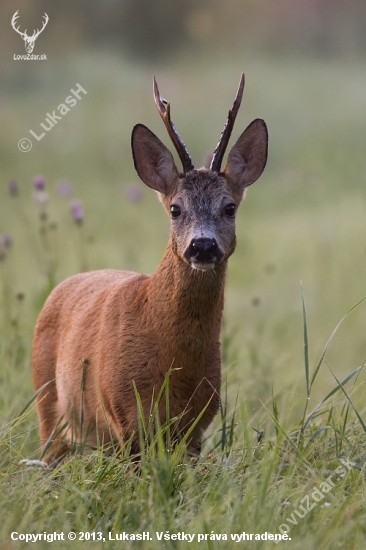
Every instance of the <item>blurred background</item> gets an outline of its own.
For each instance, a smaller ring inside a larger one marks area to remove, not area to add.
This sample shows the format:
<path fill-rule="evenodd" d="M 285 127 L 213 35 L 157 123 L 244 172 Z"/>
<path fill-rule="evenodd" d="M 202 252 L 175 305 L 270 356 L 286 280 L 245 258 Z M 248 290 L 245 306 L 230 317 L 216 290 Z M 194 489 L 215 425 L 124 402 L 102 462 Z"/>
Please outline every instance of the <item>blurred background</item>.
<path fill-rule="evenodd" d="M 153 192 L 145 187 L 135 174 L 130 149 L 130 137 L 133 124 L 144 123 L 172 149 L 152 97 L 152 74 L 157 78 L 162 95 L 172 102 L 172 118 L 198 167 L 215 147 L 235 95 L 241 72 L 247 74 L 243 104 L 236 123 L 232 142 L 256 116 L 266 119 L 269 131 L 269 161 L 264 175 L 249 191 L 237 219 L 238 249 L 230 261 L 223 329 L 224 375 L 229 385 L 229 394 L 234 400 L 237 390 L 253 412 L 279 391 L 296 407 L 298 396 L 304 397 L 303 343 L 301 281 L 307 306 L 311 366 L 315 363 L 338 320 L 366 293 L 365 145 L 366 141 L 366 6 L 364 0 L 194 0 L 16 0 L 1 0 L 0 13 L 0 266 L 3 350 L 8 349 L 14 368 L 0 372 L 1 380 L 8 390 L 1 397 L 2 406 L 14 406 L 14 392 L 19 400 L 31 395 L 30 351 L 33 326 L 45 298 L 55 284 L 80 270 L 110 267 L 152 273 L 160 260 L 168 238 L 168 221 Z M 366 303 L 361 303 L 343 323 L 333 341 L 312 398 L 315 405 L 335 383 L 327 365 L 342 379 L 366 359 Z M 18 30 L 31 34 L 41 28 L 44 12 L 50 17 L 47 25 L 36 41 L 33 54 L 47 56 L 47 60 L 29 61 L 13 58 L 26 54 L 23 38 L 11 28 L 11 18 L 19 9 Z M 61 114 L 57 109 L 79 84 L 84 90 L 74 106 Z M 28 152 L 17 147 L 24 138 L 30 139 L 32 147 Z M 46 118 L 54 111 L 60 116 L 52 128 Z"/>

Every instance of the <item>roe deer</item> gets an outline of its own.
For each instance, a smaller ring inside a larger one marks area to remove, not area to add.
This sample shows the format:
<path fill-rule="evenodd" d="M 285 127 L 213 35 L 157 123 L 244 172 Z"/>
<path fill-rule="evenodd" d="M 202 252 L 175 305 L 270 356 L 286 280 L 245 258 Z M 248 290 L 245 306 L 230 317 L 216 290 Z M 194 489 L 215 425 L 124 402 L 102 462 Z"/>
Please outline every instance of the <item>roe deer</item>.
<path fill-rule="evenodd" d="M 263 120 L 255 119 L 240 136 L 230 152 L 223 170 L 221 164 L 241 102 L 244 86 L 244 74 L 242 74 L 236 98 L 213 156 L 210 169 L 195 169 L 187 150 L 170 118 L 170 104 L 161 98 L 154 77 L 154 98 L 158 109 L 183 165 L 183 173 L 178 170 L 168 149 L 146 126 L 137 123 L 132 132 L 132 150 L 135 168 L 142 181 L 157 192 L 165 209 L 170 216 L 170 238 L 162 259 L 155 273 L 148 275 L 116 270 L 103 270 L 79 274 L 68 279 L 55 288 L 47 300 L 36 324 L 33 347 L 33 376 L 36 390 L 40 390 L 37 399 L 41 442 L 47 463 L 60 459 L 74 441 L 79 441 L 84 434 L 88 445 L 96 447 L 98 443 L 131 441 L 131 453 L 139 453 L 139 417 L 135 389 L 139 392 L 144 416 L 148 419 L 153 396 L 157 396 L 169 371 L 169 418 L 179 417 L 176 440 L 191 431 L 186 441 L 189 454 L 199 455 L 202 435 L 219 409 L 221 368 L 219 336 L 224 297 L 224 285 L 228 259 L 235 249 L 235 215 L 247 187 L 258 179 L 266 165 L 268 140 L 267 128 Z M 166 405 L 161 402 L 157 409 L 161 425 L 166 421 Z M 82 408 L 82 422 L 74 421 Z"/>

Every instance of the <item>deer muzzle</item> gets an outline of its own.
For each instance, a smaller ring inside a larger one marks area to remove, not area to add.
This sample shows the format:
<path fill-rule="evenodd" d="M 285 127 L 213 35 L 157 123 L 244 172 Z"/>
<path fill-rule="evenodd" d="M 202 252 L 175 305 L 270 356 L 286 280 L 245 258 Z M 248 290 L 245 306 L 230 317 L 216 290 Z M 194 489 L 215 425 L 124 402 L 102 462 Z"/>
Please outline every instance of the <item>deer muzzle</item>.
<path fill-rule="evenodd" d="M 194 238 L 191 242 L 185 254 L 185 258 L 191 265 L 194 269 L 208 270 L 212 269 L 222 259 L 223 255 L 218 246 L 215 238 Z"/>

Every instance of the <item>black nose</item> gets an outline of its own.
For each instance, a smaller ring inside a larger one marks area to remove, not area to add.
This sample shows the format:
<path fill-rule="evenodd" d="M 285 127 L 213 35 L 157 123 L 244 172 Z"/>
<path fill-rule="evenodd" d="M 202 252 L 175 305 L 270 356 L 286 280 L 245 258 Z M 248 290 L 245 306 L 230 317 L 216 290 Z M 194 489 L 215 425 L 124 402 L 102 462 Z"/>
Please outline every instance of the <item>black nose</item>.
<path fill-rule="evenodd" d="M 192 240 L 189 248 L 189 252 L 190 258 L 199 261 L 212 261 L 213 259 L 217 259 L 218 247 L 217 243 L 215 239 L 205 238 L 198 238 Z"/>

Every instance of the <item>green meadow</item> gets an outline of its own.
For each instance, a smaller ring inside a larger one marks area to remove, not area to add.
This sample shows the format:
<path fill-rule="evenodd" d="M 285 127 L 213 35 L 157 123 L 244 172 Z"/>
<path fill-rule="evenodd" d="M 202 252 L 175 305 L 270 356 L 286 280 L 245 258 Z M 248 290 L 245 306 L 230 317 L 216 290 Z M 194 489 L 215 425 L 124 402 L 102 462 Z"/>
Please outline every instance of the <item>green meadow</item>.
<path fill-rule="evenodd" d="M 53 541 L 52 548 L 190 548 L 275 547 L 273 540 L 243 540 L 242 533 L 289 533 L 278 548 L 304 549 L 365 548 L 365 383 L 366 337 L 366 217 L 365 186 L 366 74 L 363 61 L 301 57 L 273 57 L 248 53 L 245 58 L 215 59 L 215 70 L 199 58 L 193 65 L 182 55 L 169 70 L 158 67 L 155 73 L 162 95 L 171 102 L 172 117 L 197 166 L 203 165 L 205 157 L 215 147 L 235 95 L 242 69 L 246 75 L 246 88 L 231 143 L 255 117 L 265 118 L 269 132 L 269 160 L 263 176 L 250 188 L 237 216 L 237 249 L 229 263 L 222 336 L 223 377 L 222 410 L 208 430 L 201 458 L 195 464 L 185 457 L 183 447 L 164 450 L 162 436 L 171 426 L 162 426 L 154 443 L 143 452 L 139 469 L 133 465 L 125 448 L 120 456 L 100 450 L 89 451 L 76 448 L 56 470 L 25 466 L 20 460 L 40 458 L 37 421 L 31 371 L 31 344 L 34 325 L 45 298 L 56 284 L 79 271 L 111 268 L 153 273 L 167 244 L 169 222 L 153 191 L 144 186 L 135 173 L 130 148 L 132 125 L 142 122 L 172 148 L 153 101 L 152 70 L 104 52 L 66 57 L 60 65 L 25 64 L 21 73 L 15 65 L 3 63 L 0 147 L 0 439 L 1 549 L 50 548 L 50 542 L 11 541 L 10 532 L 25 533 L 94 533 L 95 540 Z M 48 113 L 52 113 L 79 84 L 86 92 L 39 142 L 28 130 L 40 135 Z M 151 540 L 110 540 L 118 534 L 136 534 L 148 532 Z M 83 220 L 75 223 L 69 205 L 82 202 Z M 38 194 L 32 181 L 39 174 L 46 180 L 43 194 Z M 17 144 L 25 136 L 33 141 L 30 152 L 19 151 Z M 161 534 L 195 534 L 191 542 L 168 536 L 160 540 Z"/>

